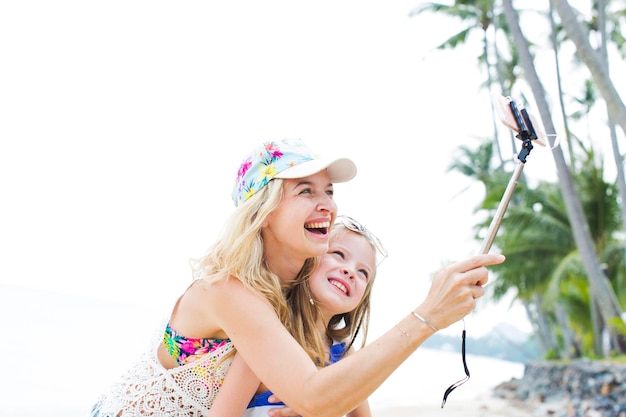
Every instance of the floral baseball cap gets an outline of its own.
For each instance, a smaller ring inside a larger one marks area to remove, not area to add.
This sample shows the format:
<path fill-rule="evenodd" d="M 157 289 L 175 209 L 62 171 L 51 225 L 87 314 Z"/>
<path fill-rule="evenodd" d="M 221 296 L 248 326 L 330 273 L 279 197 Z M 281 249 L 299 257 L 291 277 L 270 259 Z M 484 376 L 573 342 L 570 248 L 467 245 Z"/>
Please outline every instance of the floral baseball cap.
<path fill-rule="evenodd" d="M 284 140 L 265 142 L 260 146 L 256 148 L 244 159 L 239 168 L 232 196 L 235 206 L 238 206 L 246 201 L 265 186 L 274 178 L 291 179 L 307 177 L 326 169 L 332 183 L 347 182 L 356 175 L 356 166 L 352 160 L 345 158 L 323 158 L 316 154 L 299 139 L 284 139 Z"/>

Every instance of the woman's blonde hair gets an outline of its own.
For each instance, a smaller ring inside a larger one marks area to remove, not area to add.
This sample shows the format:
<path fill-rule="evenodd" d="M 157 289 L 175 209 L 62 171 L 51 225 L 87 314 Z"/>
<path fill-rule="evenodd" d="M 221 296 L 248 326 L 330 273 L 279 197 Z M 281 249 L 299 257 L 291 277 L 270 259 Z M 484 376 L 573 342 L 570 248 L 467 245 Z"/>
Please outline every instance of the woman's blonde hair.
<path fill-rule="evenodd" d="M 269 214 L 273 212 L 279 205 L 283 196 L 282 188 L 283 180 L 277 178 L 272 180 L 256 194 L 235 210 L 226 223 L 220 237 L 210 249 L 207 255 L 192 264 L 195 277 L 215 281 L 232 277 L 240 280 L 245 286 L 268 300 L 275 310 L 280 320 L 302 346 L 306 346 L 306 340 L 298 336 L 299 332 L 294 332 L 294 322 L 292 313 L 287 304 L 285 292 L 291 284 L 283 286 L 278 276 L 270 271 L 265 261 L 263 247 L 262 226 Z M 306 280 L 314 268 L 316 261 L 311 258 L 306 261 L 298 276 L 294 278 L 294 283 Z"/>
<path fill-rule="evenodd" d="M 289 305 L 294 316 L 295 328 L 292 333 L 296 339 L 306 340 L 305 350 L 319 366 L 324 366 L 328 358 L 324 350 L 324 344 L 323 337 L 318 332 L 315 324 L 320 314 L 312 299 L 309 282 L 300 280 L 291 290 L 288 297 Z M 349 312 L 336 315 L 330 318 L 326 331 L 325 337 L 333 341 L 347 341 L 346 353 L 353 346 L 361 329 L 361 347 L 365 346 L 368 332 L 371 306 L 370 297 L 372 287 L 376 276 L 377 268 L 376 265 L 368 280 L 362 299 L 355 309 Z M 335 223 L 331 231 L 330 240 L 334 239 L 341 233 L 356 233 L 368 240 L 372 249 L 376 253 L 376 246 L 367 235 L 354 230 L 349 229 L 340 223 Z"/>

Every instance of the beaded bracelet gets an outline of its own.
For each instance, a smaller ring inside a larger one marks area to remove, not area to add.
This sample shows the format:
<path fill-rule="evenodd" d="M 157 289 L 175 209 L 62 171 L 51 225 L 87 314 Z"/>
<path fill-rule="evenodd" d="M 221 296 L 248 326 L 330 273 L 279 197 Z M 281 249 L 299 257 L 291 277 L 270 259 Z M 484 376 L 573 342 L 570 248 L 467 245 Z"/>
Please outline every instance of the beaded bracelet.
<path fill-rule="evenodd" d="M 440 331 L 439 330 L 438 328 L 434 326 L 431 322 L 426 319 L 419 314 L 414 311 L 411 311 L 411 314 L 423 322 L 436 332 Z"/>

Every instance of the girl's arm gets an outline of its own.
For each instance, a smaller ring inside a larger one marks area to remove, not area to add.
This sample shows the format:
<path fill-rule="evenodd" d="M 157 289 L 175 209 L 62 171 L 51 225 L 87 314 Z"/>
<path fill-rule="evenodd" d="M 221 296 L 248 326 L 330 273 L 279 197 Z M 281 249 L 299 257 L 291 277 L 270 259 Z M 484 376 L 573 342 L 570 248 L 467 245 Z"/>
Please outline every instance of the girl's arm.
<path fill-rule="evenodd" d="M 250 401 L 255 394 L 260 383 L 260 381 L 248 366 L 240 355 L 236 353 L 225 379 L 211 407 L 210 416 L 229 417 L 241 417 L 244 413 Z"/>
<path fill-rule="evenodd" d="M 216 320 L 215 325 L 226 333 L 250 368 L 278 397 L 304 417 L 343 416 L 358 406 L 387 379 L 392 372 L 418 348 L 435 330 L 410 312 L 398 323 L 382 336 L 362 349 L 330 366 L 318 369 L 281 323 L 267 300 L 260 297 L 248 289 L 237 279 L 229 279 L 207 286 L 193 286 L 200 290 L 192 291 L 198 299 L 192 303 L 203 306 L 204 310 Z M 504 261 L 503 255 L 483 254 L 449 265 L 435 274 L 431 287 L 424 301 L 415 311 L 439 329 L 445 328 L 469 314 L 475 306 L 475 299 L 484 295 L 483 285 L 488 281 L 488 273 L 485 265 L 498 264 Z"/>

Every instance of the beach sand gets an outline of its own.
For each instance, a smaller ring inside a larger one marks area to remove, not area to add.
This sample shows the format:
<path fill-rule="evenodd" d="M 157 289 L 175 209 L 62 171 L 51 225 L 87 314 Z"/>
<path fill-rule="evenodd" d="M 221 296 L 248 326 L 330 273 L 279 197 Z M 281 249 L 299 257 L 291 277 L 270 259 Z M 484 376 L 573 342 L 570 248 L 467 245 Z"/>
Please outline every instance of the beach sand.
<path fill-rule="evenodd" d="M 482 396 L 472 401 L 449 401 L 442 410 L 439 405 L 426 405 L 399 407 L 391 407 L 371 410 L 373 417 L 428 417 L 432 416 L 453 417 L 522 417 L 545 416 L 550 415 L 544 410 L 535 409 L 530 409 L 519 403 L 514 403 L 504 399 L 486 396 Z"/>

